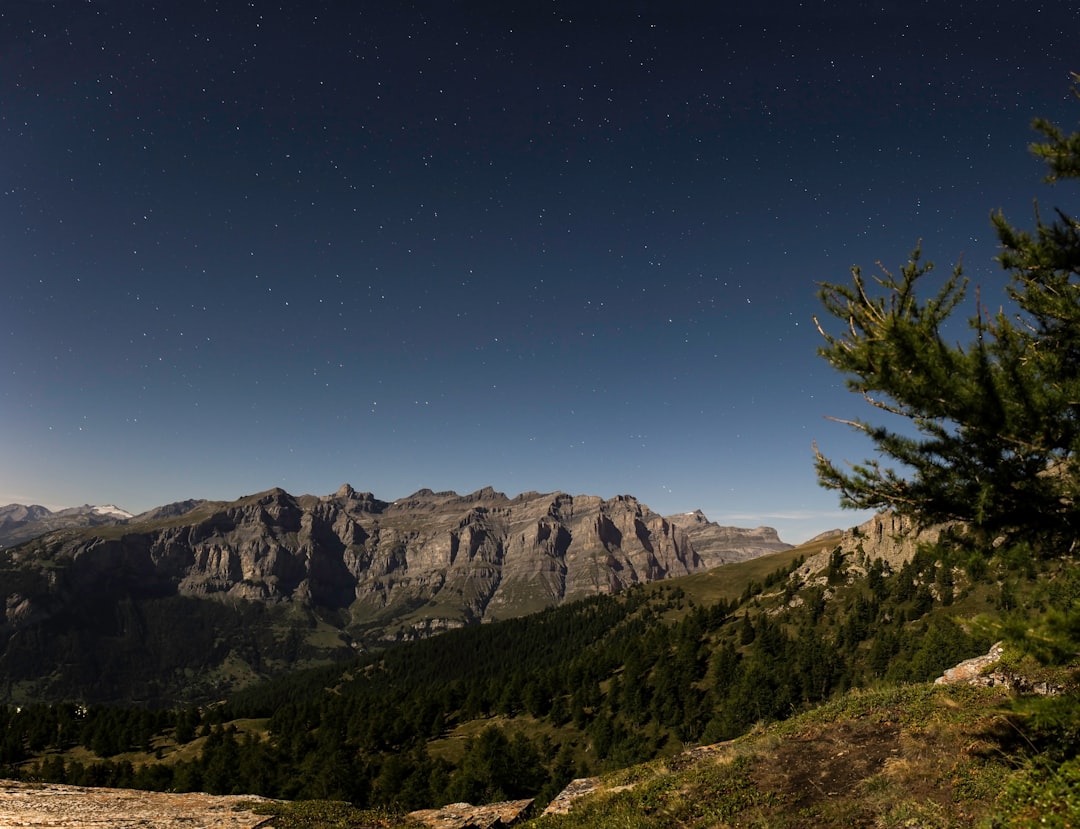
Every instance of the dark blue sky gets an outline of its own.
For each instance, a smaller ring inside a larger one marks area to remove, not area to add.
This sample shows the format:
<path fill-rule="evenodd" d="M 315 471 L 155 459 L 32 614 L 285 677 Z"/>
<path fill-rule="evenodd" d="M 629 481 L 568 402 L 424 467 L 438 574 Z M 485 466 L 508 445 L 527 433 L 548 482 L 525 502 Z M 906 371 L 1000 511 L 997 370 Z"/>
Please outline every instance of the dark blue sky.
<path fill-rule="evenodd" d="M 1072 127 L 1080 109 L 1069 96 L 1080 18 L 1071 3 L 780 2 L 737 13 L 718 3 L 619 2 L 246 3 L 6 0 L 0 7 L 0 265 L 3 379 L 0 389 L 0 503 L 114 503 L 133 511 L 188 497 L 228 499 L 273 486 L 324 495 L 345 482 L 389 500 L 421 488 L 633 494 L 662 514 L 700 508 L 720 523 L 777 526 L 788 541 L 858 521 L 814 482 L 811 441 L 832 456 L 860 460 L 866 446 L 825 417 L 868 414 L 815 352 L 816 282 L 846 279 L 851 264 L 900 266 L 918 240 L 945 274 L 960 255 L 986 298 L 1002 287 L 988 215 L 996 207 L 1029 226 L 1033 197 L 1052 204 L 1073 194 L 1040 185 L 1041 168 L 1025 153 L 1035 115 Z"/>

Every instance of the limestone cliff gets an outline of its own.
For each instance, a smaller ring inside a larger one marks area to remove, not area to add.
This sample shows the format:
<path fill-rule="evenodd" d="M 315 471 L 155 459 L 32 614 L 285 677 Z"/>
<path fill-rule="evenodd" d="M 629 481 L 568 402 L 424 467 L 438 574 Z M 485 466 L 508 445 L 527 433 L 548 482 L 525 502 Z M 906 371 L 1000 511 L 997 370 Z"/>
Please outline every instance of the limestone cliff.
<path fill-rule="evenodd" d="M 529 492 L 510 498 L 487 487 L 469 495 L 424 490 L 390 503 L 345 485 L 332 495 L 296 497 L 278 488 L 230 502 L 202 502 L 186 513 L 133 521 L 104 533 L 85 530 L 49 535 L 7 552 L 18 578 L 0 578 L 7 630 L 41 619 L 76 597 L 94 594 L 178 595 L 302 605 L 333 611 L 351 635 L 408 638 L 448 627 L 529 613 L 576 598 L 616 591 L 634 584 L 689 574 L 723 563 L 787 548 L 770 529 L 744 530 L 717 527 L 698 513 L 664 519 L 627 494 L 606 500 L 595 496 Z"/>
<path fill-rule="evenodd" d="M 707 546 L 701 555 L 688 529 L 653 512 L 634 498 L 528 492 L 511 498 L 488 487 L 468 495 L 424 490 L 390 503 L 346 485 L 328 496 L 294 496 L 278 488 L 227 502 L 187 502 L 105 526 L 66 528 L 0 551 L 0 704 L 65 699 L 161 705 L 219 699 L 262 678 L 355 655 L 356 650 L 422 637 L 452 628 L 533 613 L 573 599 L 617 591 L 628 586 L 698 572 L 730 556 L 747 556 L 752 537 L 733 532 L 730 552 Z M 775 545 L 761 533 L 761 554 Z"/>
<path fill-rule="evenodd" d="M 761 526 L 751 529 L 720 525 L 707 519 L 699 509 L 691 512 L 668 516 L 668 521 L 685 530 L 699 555 L 707 568 L 755 558 L 766 552 L 776 552 L 789 549 L 793 546 L 781 541 L 775 529 Z"/>

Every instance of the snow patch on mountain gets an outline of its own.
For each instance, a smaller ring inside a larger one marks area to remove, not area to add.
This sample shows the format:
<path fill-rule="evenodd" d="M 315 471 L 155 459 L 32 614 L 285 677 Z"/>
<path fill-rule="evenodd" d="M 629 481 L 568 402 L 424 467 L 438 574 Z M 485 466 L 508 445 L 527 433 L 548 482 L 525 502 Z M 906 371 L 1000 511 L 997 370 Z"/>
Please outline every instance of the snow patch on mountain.
<path fill-rule="evenodd" d="M 135 515 L 112 504 L 93 506 L 91 511 L 96 514 L 108 516 L 121 519 L 131 519 Z"/>

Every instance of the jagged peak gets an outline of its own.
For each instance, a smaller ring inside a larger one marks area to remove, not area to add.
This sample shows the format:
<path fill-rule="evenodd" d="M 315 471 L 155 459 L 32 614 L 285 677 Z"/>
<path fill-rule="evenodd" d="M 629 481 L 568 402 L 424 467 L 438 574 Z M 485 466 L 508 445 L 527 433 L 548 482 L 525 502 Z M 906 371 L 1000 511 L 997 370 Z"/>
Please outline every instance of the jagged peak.
<path fill-rule="evenodd" d="M 496 491 L 493 487 L 489 485 L 475 491 L 466 497 L 471 500 L 497 500 L 495 499 L 507 500 L 506 494 Z"/>
<path fill-rule="evenodd" d="M 247 495 L 242 496 L 234 502 L 226 502 L 227 505 L 232 505 L 237 506 L 254 504 L 261 505 L 265 505 L 287 501 L 291 502 L 295 502 L 294 497 L 281 487 L 274 487 L 267 490 Z"/>
<path fill-rule="evenodd" d="M 620 494 L 601 502 L 601 511 L 616 510 L 628 510 L 635 513 L 640 513 L 649 512 L 648 508 L 643 506 L 634 496 L 626 494 Z"/>
<path fill-rule="evenodd" d="M 437 497 L 456 496 L 457 492 L 448 491 L 437 493 L 433 490 L 425 487 L 420 489 L 409 495 L 399 500 L 403 502 L 410 501 L 428 500 Z"/>

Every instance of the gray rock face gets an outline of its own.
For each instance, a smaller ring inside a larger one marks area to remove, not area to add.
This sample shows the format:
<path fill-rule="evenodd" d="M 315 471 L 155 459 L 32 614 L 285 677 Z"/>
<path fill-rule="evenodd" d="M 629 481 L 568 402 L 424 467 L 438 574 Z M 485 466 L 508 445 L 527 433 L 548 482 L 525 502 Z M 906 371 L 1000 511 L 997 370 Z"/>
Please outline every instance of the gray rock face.
<path fill-rule="evenodd" d="M 356 631 L 378 629 L 389 638 L 411 638 L 466 623 L 523 615 L 576 598 L 617 591 L 630 585 L 690 574 L 722 563 L 787 548 L 770 529 L 745 530 L 717 527 L 698 513 L 667 520 L 628 495 L 612 498 L 529 492 L 510 498 L 487 487 L 469 495 L 422 490 L 391 504 L 346 485 L 330 496 L 298 496 L 276 489 L 228 502 L 203 502 L 178 517 L 173 509 L 155 513 L 152 520 L 135 520 L 106 534 L 82 531 L 48 535 L 8 552 L 15 571 L 37 573 L 38 590 L 27 590 L 27 579 L 0 580 L 0 607 L 5 607 L 8 629 L 43 617 L 70 597 L 114 588 L 122 579 L 125 591 L 272 602 L 292 602 L 345 614 L 345 626 Z"/>
<path fill-rule="evenodd" d="M 764 553 L 783 551 L 794 546 L 780 540 L 775 529 L 763 526 L 751 529 L 719 525 L 708 520 L 700 510 L 669 516 L 666 520 L 686 531 L 698 554 L 708 568 L 758 557 Z"/>
<path fill-rule="evenodd" d="M 880 558 L 897 570 L 913 557 L 918 546 L 925 543 L 935 543 L 947 525 L 937 525 L 919 529 L 911 519 L 891 513 L 882 513 L 873 516 L 866 522 L 845 532 L 841 541 L 843 552 L 862 553 L 871 561 Z"/>
<path fill-rule="evenodd" d="M 831 555 L 835 549 L 839 549 L 844 559 L 848 574 L 866 574 L 866 564 L 881 559 L 894 570 L 898 570 L 913 557 L 919 545 L 933 543 L 938 540 L 945 526 L 937 525 L 919 529 L 911 519 L 887 512 L 874 515 L 862 524 L 842 532 L 836 531 L 819 535 L 815 540 L 837 539 L 835 543 L 816 555 L 809 557 L 799 571 L 799 577 L 805 584 L 814 579 L 824 585 Z"/>

